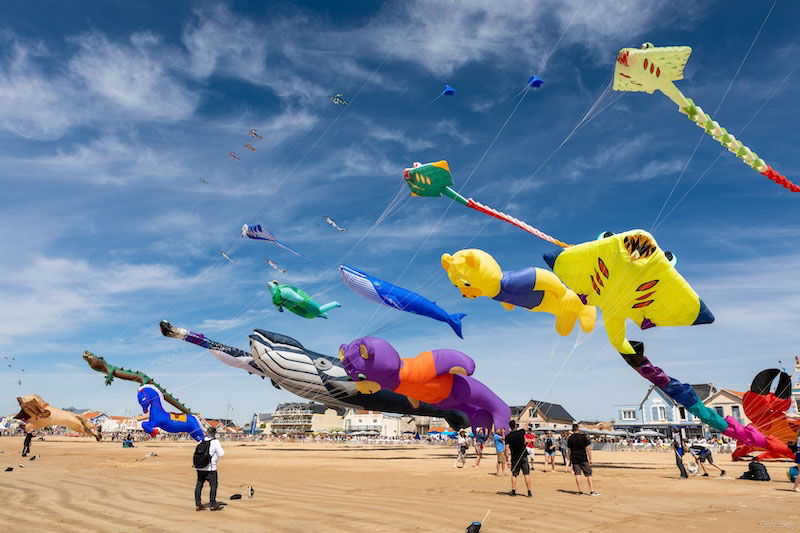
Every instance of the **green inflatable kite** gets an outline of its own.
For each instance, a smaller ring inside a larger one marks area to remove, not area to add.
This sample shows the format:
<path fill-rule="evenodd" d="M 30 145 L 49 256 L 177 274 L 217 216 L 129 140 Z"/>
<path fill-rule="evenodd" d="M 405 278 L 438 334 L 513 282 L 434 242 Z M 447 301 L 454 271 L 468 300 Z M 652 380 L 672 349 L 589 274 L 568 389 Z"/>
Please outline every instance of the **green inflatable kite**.
<path fill-rule="evenodd" d="M 295 314 L 304 318 L 328 318 L 327 311 L 340 307 L 339 303 L 334 301 L 321 305 L 308 294 L 304 291 L 293 286 L 282 284 L 275 280 L 268 283 L 267 284 L 271 294 L 273 303 L 281 313 L 285 308 Z"/>

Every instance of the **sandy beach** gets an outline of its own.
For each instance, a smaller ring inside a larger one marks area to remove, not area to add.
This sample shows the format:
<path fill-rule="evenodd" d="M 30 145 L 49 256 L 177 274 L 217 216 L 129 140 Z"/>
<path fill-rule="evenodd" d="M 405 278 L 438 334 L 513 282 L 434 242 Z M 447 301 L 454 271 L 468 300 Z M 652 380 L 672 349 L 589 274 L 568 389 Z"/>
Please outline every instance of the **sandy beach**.
<path fill-rule="evenodd" d="M 222 512 L 196 512 L 193 503 L 194 471 L 191 466 L 192 443 L 139 443 L 135 449 L 122 449 L 118 443 L 94 443 L 87 439 L 63 438 L 33 443 L 33 454 L 42 454 L 34 462 L 20 457 L 22 438 L 0 437 L 0 467 L 15 466 L 13 472 L 1 472 L 0 496 L 6 503 L 0 511 L 2 522 L 17 531 L 258 531 L 459 532 L 492 510 L 482 531 L 526 532 L 545 528 L 556 531 L 610 531 L 643 527 L 651 530 L 746 531 L 765 529 L 798 529 L 800 514 L 796 507 L 800 494 L 791 493 L 785 463 L 768 465 L 773 480 L 767 483 L 735 480 L 747 466 L 719 456 L 716 461 L 729 472 L 723 479 L 712 472 L 710 478 L 679 479 L 671 453 L 641 452 L 595 452 L 595 480 L 601 497 L 576 496 L 573 476 L 559 464 L 555 473 L 544 473 L 540 454 L 533 474 L 534 498 L 505 496 L 510 486 L 509 477 L 496 478 L 494 453 L 485 456 L 480 468 L 473 468 L 474 453 L 463 470 L 453 469 L 454 448 L 427 446 L 376 446 L 333 444 L 266 443 L 223 442 L 227 454 L 220 462 L 219 500 L 228 504 Z M 251 483 L 255 489 L 254 499 L 230 500 L 230 494 L 243 493 Z M 151 451 L 158 455 L 143 459 Z"/>

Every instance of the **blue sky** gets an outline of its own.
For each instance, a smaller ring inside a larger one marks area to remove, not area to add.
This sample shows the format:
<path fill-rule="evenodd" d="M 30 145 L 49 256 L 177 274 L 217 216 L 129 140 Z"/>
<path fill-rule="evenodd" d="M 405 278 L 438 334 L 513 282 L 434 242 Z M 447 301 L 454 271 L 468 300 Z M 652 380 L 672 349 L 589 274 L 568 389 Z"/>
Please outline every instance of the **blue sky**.
<path fill-rule="evenodd" d="M 711 326 L 639 330 L 629 324 L 629 337 L 646 342 L 649 358 L 679 379 L 744 390 L 758 370 L 794 360 L 800 338 L 796 197 L 724 153 L 681 203 L 677 203 L 722 151 L 706 137 L 690 158 L 701 132 L 662 95 L 605 92 L 618 49 L 650 41 L 658 45 L 690 45 L 694 49 L 679 88 L 709 113 L 717 107 L 772 4 L 768 2 L 543 2 L 422 0 L 405 2 L 291 2 L 175 3 L 5 3 L 0 12 L 0 183 L 3 193 L 0 278 L 0 355 L 11 358 L 0 372 L 0 412 L 14 412 L 18 394 L 38 393 L 54 405 L 90 407 L 118 414 L 139 412 L 133 383 L 116 382 L 110 387 L 80 359 L 84 349 L 151 375 L 203 416 L 225 416 L 228 404 L 239 422 L 293 397 L 261 380 L 220 364 L 208 352 L 159 335 L 161 318 L 244 349 L 254 326 L 289 334 L 315 350 L 329 353 L 361 334 L 384 336 L 406 357 L 434 348 L 458 348 L 477 360 L 477 376 L 513 405 L 535 398 L 563 404 L 577 418 L 612 418 L 615 404 L 639 402 L 648 385 L 610 348 L 603 330 L 559 338 L 550 315 L 506 311 L 490 300 L 463 301 L 440 267 L 439 256 L 468 245 L 492 252 L 505 270 L 540 265 L 552 245 L 443 199 L 412 198 L 403 189 L 402 170 L 414 161 L 448 160 L 462 193 L 514 215 L 569 243 L 592 240 L 603 230 L 649 229 L 682 171 L 689 164 L 653 233 L 661 246 L 679 256 L 678 267 L 718 319 Z M 739 138 L 789 178 L 800 176 L 796 124 L 800 122 L 797 24 L 800 4 L 779 2 L 714 118 Z M 338 279 L 337 263 L 343 261 L 432 298 L 450 312 L 465 312 L 463 341 L 443 323 L 378 307 L 350 292 Z M 265 257 L 290 270 L 281 280 L 343 304 L 325 322 L 275 312 L 264 283 L 276 277 Z M 322 267 L 265 243 L 238 238 L 242 224 L 262 224 L 287 243 L 328 266 Z M 599 94 L 600 98 L 584 125 L 553 155 Z M 546 80 L 542 89 L 519 95 L 533 72 Z M 252 127 L 262 135 L 254 154 L 242 147 Z M 344 111 L 329 100 L 338 91 L 352 102 Z M 340 234 L 323 221 L 327 214 L 349 230 Z M 445 83 L 457 88 L 456 96 L 436 98 Z M 373 225 L 396 196 L 398 201 L 380 225 Z M 221 248 L 237 260 L 232 265 L 216 253 Z"/>

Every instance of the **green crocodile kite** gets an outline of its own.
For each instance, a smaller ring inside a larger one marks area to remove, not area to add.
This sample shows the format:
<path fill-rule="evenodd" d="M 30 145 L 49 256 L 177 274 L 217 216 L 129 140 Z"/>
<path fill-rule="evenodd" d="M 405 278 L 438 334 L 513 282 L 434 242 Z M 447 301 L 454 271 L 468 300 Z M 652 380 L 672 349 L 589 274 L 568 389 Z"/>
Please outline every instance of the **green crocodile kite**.
<path fill-rule="evenodd" d="M 284 308 L 301 317 L 310 319 L 319 317 L 328 319 L 327 311 L 340 307 L 339 303 L 334 301 L 321 305 L 308 294 L 304 291 L 293 286 L 282 284 L 275 280 L 266 283 L 271 293 L 273 303 L 281 313 Z"/>
<path fill-rule="evenodd" d="M 106 361 L 103 357 L 94 354 L 88 351 L 84 351 L 83 357 L 92 369 L 105 374 L 105 383 L 107 386 L 111 384 L 115 377 L 124 380 L 133 381 L 139 383 L 140 385 L 151 384 L 161 391 L 165 400 L 177 409 L 184 413 L 192 414 L 191 410 L 170 394 L 160 385 L 156 383 L 148 376 L 141 372 L 114 366 Z"/>

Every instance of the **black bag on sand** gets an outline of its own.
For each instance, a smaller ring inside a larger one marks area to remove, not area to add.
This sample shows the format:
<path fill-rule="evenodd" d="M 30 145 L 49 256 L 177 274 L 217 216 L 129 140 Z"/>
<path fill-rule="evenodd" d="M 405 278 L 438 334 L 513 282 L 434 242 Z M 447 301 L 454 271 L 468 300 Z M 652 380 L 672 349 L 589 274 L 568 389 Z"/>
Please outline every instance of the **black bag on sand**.
<path fill-rule="evenodd" d="M 766 468 L 763 464 L 757 461 L 753 461 L 749 464 L 748 471 L 742 474 L 739 479 L 753 480 L 762 481 L 770 481 L 770 477 Z"/>
<path fill-rule="evenodd" d="M 196 447 L 193 457 L 193 467 L 196 469 L 207 467 L 211 462 L 210 451 L 210 440 L 202 440 Z"/>

